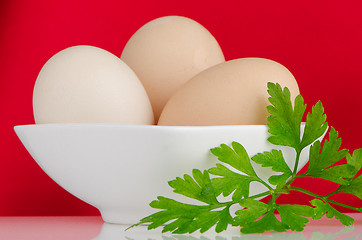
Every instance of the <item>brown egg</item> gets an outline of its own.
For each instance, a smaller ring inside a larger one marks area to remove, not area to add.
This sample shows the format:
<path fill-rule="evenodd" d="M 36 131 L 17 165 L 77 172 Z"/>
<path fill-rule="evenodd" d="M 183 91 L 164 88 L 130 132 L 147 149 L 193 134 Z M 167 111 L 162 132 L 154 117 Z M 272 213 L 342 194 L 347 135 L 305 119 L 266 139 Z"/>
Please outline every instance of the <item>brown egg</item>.
<path fill-rule="evenodd" d="M 127 43 L 122 53 L 121 58 L 125 63 L 133 69 L 143 84 L 150 99 L 156 123 L 164 106 L 169 99 L 179 87 L 194 76 L 207 68 L 225 61 L 223 54 L 219 45 L 215 39 L 208 30 L 198 23 L 186 17 L 174 16 L 169 16 L 156 19 L 142 26 L 130 39 Z"/>
<path fill-rule="evenodd" d="M 170 99 L 167 103 L 159 119 L 158 125 L 183 126 L 200 126 L 223 125 L 259 125 L 266 124 L 268 113 L 265 106 L 269 105 L 267 89 L 267 82 L 279 83 L 283 87 L 288 87 L 291 93 L 292 100 L 299 94 L 299 89 L 296 80 L 287 68 L 280 64 L 271 60 L 260 58 L 243 58 L 225 62 L 217 65 L 205 70 L 191 79 L 178 90 Z"/>

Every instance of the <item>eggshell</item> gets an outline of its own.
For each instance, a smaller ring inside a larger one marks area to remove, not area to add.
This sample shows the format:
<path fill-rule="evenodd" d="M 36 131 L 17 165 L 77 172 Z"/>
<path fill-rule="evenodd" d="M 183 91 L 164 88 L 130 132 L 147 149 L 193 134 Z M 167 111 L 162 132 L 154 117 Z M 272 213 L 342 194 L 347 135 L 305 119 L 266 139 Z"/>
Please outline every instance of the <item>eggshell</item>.
<path fill-rule="evenodd" d="M 188 18 L 177 16 L 169 16 L 156 19 L 142 26 L 130 39 L 127 43 L 120 58 L 133 69 L 142 82 L 150 98 L 156 122 L 164 106 L 168 100 L 179 87 L 198 73 L 207 68 L 225 61 L 221 48 L 215 39 L 208 30 L 198 23 Z"/>
<path fill-rule="evenodd" d="M 154 120 L 151 105 L 145 90 L 141 83 L 133 71 L 123 62 L 116 56 L 100 48 L 89 46 L 74 46 L 61 51 L 48 60 L 41 70 L 35 84 L 33 94 L 33 108 L 35 121 L 37 124 L 50 123 L 104 123 L 127 124 L 153 124 Z"/>
<path fill-rule="evenodd" d="M 158 125 L 183 125 L 187 126 L 200 125 L 253 125 L 266 124 L 268 113 L 265 106 L 269 105 L 267 89 L 267 82 L 277 82 L 283 87 L 287 86 L 290 89 L 293 100 L 299 93 L 299 89 L 295 79 L 288 69 L 276 62 L 271 60 L 259 58 L 242 58 L 219 64 L 204 71 L 197 75 L 185 84 L 174 94 L 165 107 L 160 117 Z"/>

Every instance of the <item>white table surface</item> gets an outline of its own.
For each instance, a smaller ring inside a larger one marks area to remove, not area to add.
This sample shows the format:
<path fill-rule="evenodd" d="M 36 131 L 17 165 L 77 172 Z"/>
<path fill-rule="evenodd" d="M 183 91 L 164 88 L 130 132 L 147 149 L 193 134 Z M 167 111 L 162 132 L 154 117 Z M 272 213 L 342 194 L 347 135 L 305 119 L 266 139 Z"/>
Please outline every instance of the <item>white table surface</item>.
<path fill-rule="evenodd" d="M 140 226 L 127 231 L 123 231 L 129 226 L 104 223 L 101 218 L 97 216 L 35 217 L 0 217 L 0 240 L 10 240 L 14 239 L 19 240 L 31 240 L 35 239 L 40 240 L 50 240 L 67 239 L 71 240 L 75 239 L 80 240 L 84 239 L 105 240 L 244 240 L 264 240 L 327 240 L 343 240 L 362 239 L 362 214 L 354 213 L 349 215 L 356 219 L 353 227 L 345 227 L 334 219 L 330 220 L 325 218 L 317 221 L 311 221 L 307 226 L 303 232 L 294 232 L 278 233 L 252 234 L 247 235 L 241 234 L 237 228 L 230 228 L 225 232 L 217 234 L 211 230 L 203 234 L 198 233 L 182 235 L 161 234 L 160 230 L 147 231 L 145 226 Z"/>

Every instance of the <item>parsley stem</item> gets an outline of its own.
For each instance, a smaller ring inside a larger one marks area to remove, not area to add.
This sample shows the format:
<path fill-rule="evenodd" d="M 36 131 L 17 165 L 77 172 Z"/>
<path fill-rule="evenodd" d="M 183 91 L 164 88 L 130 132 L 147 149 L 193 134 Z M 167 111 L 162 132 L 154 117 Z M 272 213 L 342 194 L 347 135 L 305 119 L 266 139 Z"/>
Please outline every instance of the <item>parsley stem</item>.
<path fill-rule="evenodd" d="M 321 199 L 323 199 L 323 201 L 325 197 L 309 191 L 305 189 L 297 187 L 293 187 L 291 186 L 290 185 L 289 190 L 301 192 L 308 195 Z"/>
<path fill-rule="evenodd" d="M 300 158 L 301 150 L 296 150 L 296 159 L 293 171 L 292 180 L 292 181 L 294 180 L 296 176 L 299 163 Z"/>
<path fill-rule="evenodd" d="M 322 196 L 304 189 L 297 187 L 289 187 L 289 190 L 292 190 L 301 192 L 314 197 L 324 200 L 325 202 L 332 203 L 336 205 L 338 205 L 347 208 L 357 211 L 362 212 L 362 208 L 350 206 L 336 201 L 330 199 L 326 196 Z"/>
<path fill-rule="evenodd" d="M 248 197 L 252 199 L 253 199 L 265 196 L 269 195 L 272 193 L 269 191 L 267 191 L 265 192 Z"/>
<path fill-rule="evenodd" d="M 332 192 L 326 195 L 325 197 L 329 197 L 339 192 L 337 191 L 333 191 L 335 192 Z"/>
<path fill-rule="evenodd" d="M 362 212 L 362 208 L 350 206 L 333 200 L 327 198 L 327 201 L 334 204 L 347 208 L 352 209 L 356 211 Z"/>
<path fill-rule="evenodd" d="M 210 206 L 209 209 L 211 209 L 211 210 L 223 207 L 229 207 L 234 204 L 238 203 L 239 202 L 231 201 L 226 201 L 228 202 L 224 202 Z M 250 196 L 247 198 L 254 199 L 266 196 L 271 194 L 271 191 L 267 191 L 251 196 Z"/>
<path fill-rule="evenodd" d="M 227 201 L 229 202 L 225 202 L 217 204 L 211 205 L 208 207 L 205 206 L 207 209 L 212 210 L 224 207 L 229 207 L 234 204 L 236 203 L 232 201 Z"/>

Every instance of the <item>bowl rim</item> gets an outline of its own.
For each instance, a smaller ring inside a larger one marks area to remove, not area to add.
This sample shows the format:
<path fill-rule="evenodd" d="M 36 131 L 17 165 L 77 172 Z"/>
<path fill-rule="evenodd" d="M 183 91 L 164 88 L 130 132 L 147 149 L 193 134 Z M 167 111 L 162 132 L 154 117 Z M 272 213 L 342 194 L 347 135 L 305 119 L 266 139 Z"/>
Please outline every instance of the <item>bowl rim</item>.
<path fill-rule="evenodd" d="M 13 129 L 28 128 L 60 128 L 73 127 L 71 128 L 78 127 L 82 128 L 85 127 L 108 128 L 112 127 L 114 128 L 143 129 L 186 129 L 222 129 L 239 128 L 237 129 L 249 128 L 247 129 L 254 128 L 259 128 L 266 129 L 268 125 L 228 125 L 196 126 L 174 126 L 152 125 L 130 124 L 117 124 L 109 123 L 111 124 L 99 123 L 49 123 L 45 124 L 31 124 L 15 125 Z"/>
<path fill-rule="evenodd" d="M 262 125 L 263 124 L 253 125 L 211 125 L 189 126 L 173 126 L 157 125 L 135 124 L 127 124 L 105 123 L 46 123 L 44 124 L 26 124 L 16 125 L 13 127 L 14 129 L 27 128 L 55 128 L 78 127 L 82 128 L 87 127 L 92 127 L 101 128 L 103 127 L 107 128 L 114 127 L 112 128 L 143 129 L 178 129 L 182 130 L 183 129 L 188 130 L 195 129 L 230 129 L 234 128 L 241 129 L 248 129 L 252 128 L 259 129 L 257 128 L 264 129 L 268 129 L 268 124 Z M 302 122 L 300 126 L 305 127 L 306 122 Z"/>

